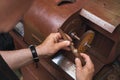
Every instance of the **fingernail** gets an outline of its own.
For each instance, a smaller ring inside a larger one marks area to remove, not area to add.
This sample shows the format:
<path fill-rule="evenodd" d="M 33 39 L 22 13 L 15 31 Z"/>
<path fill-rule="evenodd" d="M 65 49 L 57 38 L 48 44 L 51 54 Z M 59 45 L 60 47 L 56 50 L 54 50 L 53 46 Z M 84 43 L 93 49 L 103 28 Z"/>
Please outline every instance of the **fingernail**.
<path fill-rule="evenodd" d="M 65 41 L 67 45 L 70 45 L 70 41 Z"/>
<path fill-rule="evenodd" d="M 76 61 L 80 60 L 78 59 L 80 58 L 76 58 Z"/>
<path fill-rule="evenodd" d="M 75 58 L 75 62 L 79 62 L 79 58 Z"/>

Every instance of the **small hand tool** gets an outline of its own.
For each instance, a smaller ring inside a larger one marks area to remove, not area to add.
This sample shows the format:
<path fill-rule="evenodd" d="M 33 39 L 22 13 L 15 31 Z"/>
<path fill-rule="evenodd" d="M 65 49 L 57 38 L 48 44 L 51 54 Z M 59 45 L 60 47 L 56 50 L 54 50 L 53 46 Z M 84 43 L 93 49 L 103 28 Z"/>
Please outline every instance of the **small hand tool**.
<path fill-rule="evenodd" d="M 72 51 L 72 52 L 74 55 L 74 56 L 79 58 L 80 59 L 83 66 L 85 65 L 85 61 L 84 60 L 80 54 L 79 52 L 78 54 L 78 50 L 74 47 L 74 44 L 70 39 L 63 31 L 63 30 L 59 28 L 58 30 L 61 35 L 65 41 L 66 40 L 67 40 L 71 42 L 70 47 Z"/>

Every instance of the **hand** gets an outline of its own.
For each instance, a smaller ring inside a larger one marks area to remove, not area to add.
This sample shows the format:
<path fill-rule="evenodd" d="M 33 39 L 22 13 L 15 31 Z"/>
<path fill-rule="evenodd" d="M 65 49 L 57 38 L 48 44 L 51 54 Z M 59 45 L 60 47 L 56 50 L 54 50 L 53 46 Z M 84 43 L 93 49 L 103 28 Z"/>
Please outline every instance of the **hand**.
<path fill-rule="evenodd" d="M 36 47 L 36 49 L 39 55 L 48 55 L 48 56 L 52 55 L 58 51 L 59 50 L 63 48 L 65 48 L 70 45 L 70 41 L 59 41 L 62 39 L 62 35 L 61 37 L 60 33 L 51 33 L 45 40 L 42 44 Z"/>
<path fill-rule="evenodd" d="M 83 67 L 80 60 L 81 59 L 77 58 L 75 59 L 76 69 L 76 80 L 92 80 L 92 79 L 94 72 L 94 66 L 89 56 L 85 54 L 82 53 L 80 54 L 85 60 L 86 63 Z"/>

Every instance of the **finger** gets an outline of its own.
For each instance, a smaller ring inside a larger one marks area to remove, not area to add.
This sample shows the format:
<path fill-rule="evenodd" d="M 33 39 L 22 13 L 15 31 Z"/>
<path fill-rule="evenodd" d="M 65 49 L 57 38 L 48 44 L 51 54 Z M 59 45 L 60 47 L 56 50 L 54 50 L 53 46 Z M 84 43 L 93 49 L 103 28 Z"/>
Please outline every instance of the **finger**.
<path fill-rule="evenodd" d="M 66 47 L 70 45 L 70 41 L 61 41 L 63 42 L 56 43 L 56 48 L 60 49 Z"/>
<path fill-rule="evenodd" d="M 79 58 L 75 58 L 76 69 L 78 70 L 82 70 L 82 66 L 81 62 Z"/>
<path fill-rule="evenodd" d="M 62 38 L 61 37 L 60 33 L 51 33 L 50 37 L 52 41 L 56 42 L 54 43 L 60 42 L 58 41 Z"/>
<path fill-rule="evenodd" d="M 60 33 L 52 33 L 51 32 L 50 37 L 54 37 L 58 39 L 61 38 L 61 37 Z"/>
<path fill-rule="evenodd" d="M 71 48 L 67 46 L 68 47 L 64 47 L 63 49 L 69 51 L 71 50 Z M 60 39 L 59 38 L 59 42 L 65 41 L 66 40 Z"/>
<path fill-rule="evenodd" d="M 71 51 L 70 47 L 65 47 L 62 49 L 69 51 Z"/>
<path fill-rule="evenodd" d="M 56 33 L 56 37 L 57 39 L 61 39 L 62 37 L 60 33 Z"/>
<path fill-rule="evenodd" d="M 86 65 L 90 65 L 93 64 L 90 58 L 87 54 L 81 53 L 80 54 L 84 59 L 86 63 Z"/>

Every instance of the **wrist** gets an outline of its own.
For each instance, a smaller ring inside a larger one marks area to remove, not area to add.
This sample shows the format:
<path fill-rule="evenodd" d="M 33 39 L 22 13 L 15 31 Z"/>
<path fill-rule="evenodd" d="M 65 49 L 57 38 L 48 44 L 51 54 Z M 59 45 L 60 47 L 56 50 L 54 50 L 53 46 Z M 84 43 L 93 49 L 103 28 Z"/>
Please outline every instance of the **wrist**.
<path fill-rule="evenodd" d="M 40 56 L 44 55 L 44 52 L 46 51 L 43 50 L 41 45 L 37 46 L 36 45 L 36 50 L 38 54 L 38 56 Z"/>

